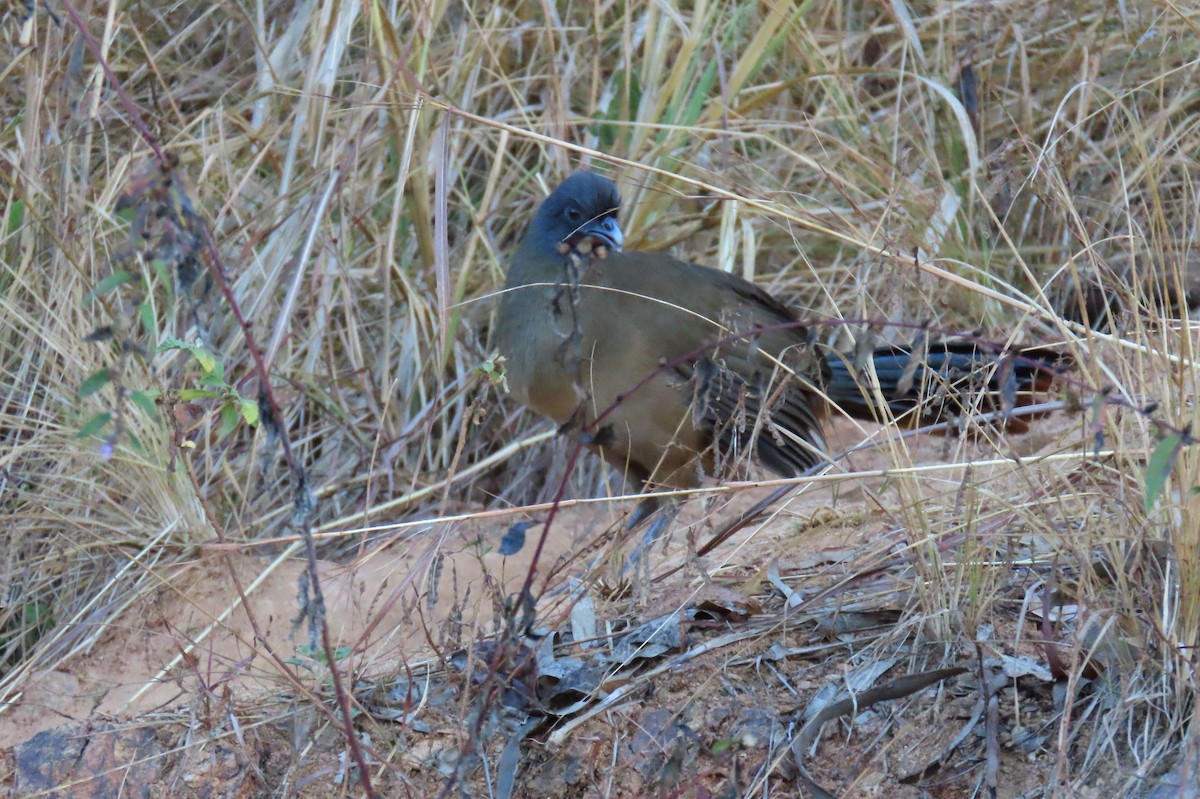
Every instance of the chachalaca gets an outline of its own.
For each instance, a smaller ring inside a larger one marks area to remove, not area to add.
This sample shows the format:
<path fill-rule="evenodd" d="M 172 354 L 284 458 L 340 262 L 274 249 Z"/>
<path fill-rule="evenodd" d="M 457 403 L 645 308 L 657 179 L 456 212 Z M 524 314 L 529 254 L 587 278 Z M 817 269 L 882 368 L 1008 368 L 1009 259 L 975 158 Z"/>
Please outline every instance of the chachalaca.
<path fill-rule="evenodd" d="M 922 423 L 949 416 L 985 396 L 995 410 L 1048 385 L 1054 374 L 1053 356 L 1043 351 L 1005 361 L 965 343 L 934 343 L 911 351 L 893 347 L 869 352 L 879 384 L 878 393 L 870 389 L 854 357 L 818 348 L 787 307 L 757 286 L 733 274 L 681 261 L 661 252 L 622 251 L 623 236 L 617 218 L 621 200 L 613 181 L 586 170 L 570 176 L 541 204 L 511 263 L 497 317 L 495 342 L 504 358 L 509 390 L 518 402 L 551 418 L 641 487 L 694 488 L 705 475 L 721 474 L 746 454 L 754 453 L 767 468 L 783 476 L 795 476 L 825 460 L 821 420 L 831 402 L 854 416 L 881 421 L 880 396 L 895 415 L 908 413 Z"/>

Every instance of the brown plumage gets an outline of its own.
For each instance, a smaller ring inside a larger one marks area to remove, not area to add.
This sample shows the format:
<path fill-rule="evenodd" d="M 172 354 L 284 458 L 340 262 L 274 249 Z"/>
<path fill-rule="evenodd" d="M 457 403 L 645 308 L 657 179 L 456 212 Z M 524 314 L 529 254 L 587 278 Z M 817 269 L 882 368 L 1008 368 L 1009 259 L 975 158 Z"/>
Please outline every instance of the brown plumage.
<path fill-rule="evenodd" d="M 511 263 L 497 318 L 496 344 L 505 358 L 509 387 L 516 401 L 552 419 L 640 485 L 686 488 L 697 485 L 705 474 L 720 474 L 752 452 L 772 471 L 789 476 L 801 473 L 825 459 L 821 420 L 830 401 L 855 415 L 875 419 L 879 411 L 874 393 L 863 389 L 858 371 L 846 357 L 819 352 L 789 309 L 762 289 L 735 275 L 681 261 L 660 252 L 621 252 L 622 238 L 616 218 L 621 200 L 611 180 L 583 171 L 566 180 L 543 202 Z M 906 350 L 889 348 L 871 354 L 891 412 L 915 410 L 921 420 L 952 413 L 957 404 L 946 400 L 931 410 L 920 403 L 930 385 L 964 384 L 988 357 L 967 344 L 931 344 L 916 363 Z M 1018 396 L 1051 367 L 1019 364 L 990 387 L 997 396 Z"/>

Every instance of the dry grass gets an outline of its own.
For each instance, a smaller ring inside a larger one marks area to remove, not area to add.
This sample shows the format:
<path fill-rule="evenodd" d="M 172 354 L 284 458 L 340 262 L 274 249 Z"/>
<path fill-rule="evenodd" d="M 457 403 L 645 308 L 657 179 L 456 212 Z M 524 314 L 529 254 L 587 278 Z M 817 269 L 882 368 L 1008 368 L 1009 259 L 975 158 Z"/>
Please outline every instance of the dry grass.
<path fill-rule="evenodd" d="M 577 497 L 620 490 L 590 462 L 564 477 L 565 443 L 513 446 L 547 428 L 515 408 L 479 369 L 489 354 L 488 323 L 507 254 L 544 190 L 581 163 L 605 169 L 620 182 L 631 248 L 671 248 L 690 259 L 742 272 L 827 325 L 820 334 L 846 347 L 864 319 L 912 323 L 1024 344 L 1065 340 L 1078 361 L 1070 383 L 1078 423 L 1057 441 L 1058 457 L 990 470 L 925 471 L 892 430 L 870 431 L 896 472 L 873 492 L 910 545 L 896 578 L 904 620 L 855 658 L 908 648 L 932 659 L 1007 623 L 1027 638 L 1047 637 L 1020 613 L 1052 593 L 1063 606 L 1050 635 L 1071 697 L 1046 745 L 1056 760 L 1043 785 L 1071 796 L 1104 773 L 1118 792 L 1134 794 L 1185 756 L 1197 757 L 1195 650 L 1200 632 L 1200 457 L 1185 436 L 1157 502 L 1144 503 L 1147 458 L 1164 437 L 1195 425 L 1197 331 L 1178 312 L 1199 278 L 1197 13 L 1191 5 L 1013 0 L 977 3 L 700 3 L 685 13 L 659 3 L 217 3 L 80 7 L 119 84 L 118 94 L 57 2 L 26 22 L 13 4 L 3 26 L 9 64 L 0 71 L 0 208 L 0 711 L 46 671 L 66 668 L 159 587 L 171 567 L 210 557 L 215 540 L 263 556 L 299 552 L 297 524 L 318 530 L 322 557 L 353 562 L 375 541 L 365 528 L 547 501 L 563 478 Z M 296 468 L 289 471 L 277 434 L 220 408 L 260 396 L 253 353 L 263 356 Z M 1061 317 L 1096 282 L 1120 300 L 1117 325 L 1097 331 Z M 206 370 L 183 349 L 155 350 L 168 337 L 204 343 L 224 369 L 214 397 L 194 396 Z M 943 460 L 1012 457 L 1012 442 L 947 440 Z M 128 97 L 173 167 L 166 177 L 121 101 Z M 230 296 L 213 284 L 205 226 L 228 273 Z M 316 507 L 307 518 L 293 479 L 302 470 Z M 860 568 L 897 563 L 895 550 L 863 555 Z M 1092 659 L 1109 677 L 1082 691 Z M 248 322 L 252 345 L 234 318 L 230 295 Z M 99 414 L 111 414 L 102 430 L 78 435 Z M 912 331 L 885 327 L 879 335 L 904 340 Z"/>

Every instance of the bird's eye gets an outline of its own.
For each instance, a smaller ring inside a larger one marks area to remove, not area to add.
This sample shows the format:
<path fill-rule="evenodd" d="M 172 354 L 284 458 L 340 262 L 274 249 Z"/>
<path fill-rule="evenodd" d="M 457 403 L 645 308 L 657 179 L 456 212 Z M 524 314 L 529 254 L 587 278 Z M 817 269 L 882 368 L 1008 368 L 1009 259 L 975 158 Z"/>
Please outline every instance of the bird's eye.
<path fill-rule="evenodd" d="M 582 215 L 579 209 L 574 207 L 568 207 L 565 212 L 567 220 L 572 223 L 577 223 L 582 219 Z"/>

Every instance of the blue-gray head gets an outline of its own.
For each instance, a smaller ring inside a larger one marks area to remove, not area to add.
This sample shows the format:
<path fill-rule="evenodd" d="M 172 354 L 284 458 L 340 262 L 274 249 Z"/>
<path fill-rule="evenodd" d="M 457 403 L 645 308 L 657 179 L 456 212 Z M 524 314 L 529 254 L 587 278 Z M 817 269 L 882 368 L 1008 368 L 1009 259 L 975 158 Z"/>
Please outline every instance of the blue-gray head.
<path fill-rule="evenodd" d="M 572 175 L 560 184 L 539 207 L 527 233 L 526 240 L 550 252 L 557 252 L 561 242 L 573 245 L 587 238 L 618 251 L 622 248 L 623 236 L 617 220 L 621 200 L 615 184 L 610 179 L 589 171 L 581 171 Z"/>

